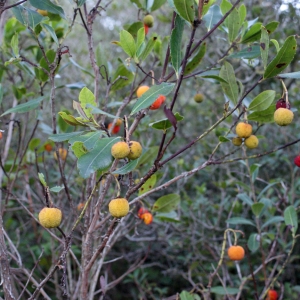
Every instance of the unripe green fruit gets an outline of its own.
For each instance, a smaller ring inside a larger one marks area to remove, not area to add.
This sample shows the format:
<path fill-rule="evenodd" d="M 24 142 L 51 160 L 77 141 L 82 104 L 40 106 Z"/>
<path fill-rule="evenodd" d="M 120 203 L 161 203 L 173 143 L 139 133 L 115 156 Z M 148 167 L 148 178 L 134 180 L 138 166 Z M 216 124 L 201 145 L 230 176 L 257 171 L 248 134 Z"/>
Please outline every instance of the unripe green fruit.
<path fill-rule="evenodd" d="M 251 135 L 251 136 L 246 139 L 245 139 L 244 143 L 247 148 L 252 149 L 257 148 L 258 144 L 259 144 L 259 140 L 258 139 L 255 135 Z"/>
<path fill-rule="evenodd" d="M 233 145 L 237 146 L 241 146 L 241 145 L 243 141 L 243 139 L 239 137 L 236 137 L 232 139 L 232 141 Z"/>
<path fill-rule="evenodd" d="M 279 108 L 275 111 L 274 115 L 274 119 L 275 123 L 276 123 L 280 126 L 286 126 L 290 124 L 292 122 L 294 115 L 292 111 L 286 108 Z"/>
<path fill-rule="evenodd" d="M 149 27 L 149 28 L 153 27 L 154 21 L 154 19 L 152 15 L 149 14 L 145 16 L 143 20 L 143 23 Z"/>
<path fill-rule="evenodd" d="M 110 214 L 114 217 L 119 218 L 123 217 L 127 215 L 129 211 L 129 204 L 126 198 L 117 198 L 112 200 L 111 200 L 109 204 L 109 210 Z"/>
<path fill-rule="evenodd" d="M 140 143 L 135 141 L 130 141 L 129 145 L 130 151 L 130 152 L 127 156 L 128 159 L 133 160 L 134 160 L 140 157 L 142 153 L 142 147 Z"/>
<path fill-rule="evenodd" d="M 122 159 L 128 156 L 130 152 L 130 149 L 127 143 L 123 141 L 119 141 L 121 142 L 118 142 L 112 146 L 111 151 L 112 156 L 117 159 Z"/>
<path fill-rule="evenodd" d="M 197 93 L 194 97 L 194 101 L 197 103 L 201 103 L 204 99 L 204 95 L 200 93 Z"/>
<path fill-rule="evenodd" d="M 236 129 L 236 134 L 239 136 L 237 137 L 244 138 L 248 138 L 252 133 L 252 126 L 250 124 L 242 122 L 241 122 L 237 124 Z"/>
<path fill-rule="evenodd" d="M 59 226 L 61 222 L 62 218 L 62 213 L 60 209 L 56 208 L 54 208 L 44 207 L 40 212 L 38 217 L 39 219 L 39 221 L 43 227 L 48 228 L 55 228 Z"/>

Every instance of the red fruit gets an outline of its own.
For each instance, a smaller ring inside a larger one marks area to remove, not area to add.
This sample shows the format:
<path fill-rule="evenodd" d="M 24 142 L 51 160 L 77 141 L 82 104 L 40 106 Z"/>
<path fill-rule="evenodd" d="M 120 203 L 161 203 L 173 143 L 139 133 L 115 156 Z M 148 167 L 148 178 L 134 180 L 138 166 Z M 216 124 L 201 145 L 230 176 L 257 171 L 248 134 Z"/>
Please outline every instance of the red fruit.
<path fill-rule="evenodd" d="M 3 135 L 1 131 L 0 132 L 0 141 L 2 139 Z"/>
<path fill-rule="evenodd" d="M 145 23 L 144 25 L 145 35 L 147 35 L 149 30 L 149 25 L 148 27 Z"/>
<path fill-rule="evenodd" d="M 278 298 L 278 294 L 275 290 L 271 289 L 268 291 L 268 293 L 267 300 L 277 300 Z"/>
<path fill-rule="evenodd" d="M 295 157 L 294 162 L 296 166 L 300 167 L 300 155 L 299 155 Z"/>
<path fill-rule="evenodd" d="M 283 99 L 282 98 L 280 99 L 276 102 L 276 110 L 280 108 L 285 108 L 290 109 L 291 105 L 290 107 L 290 103 L 288 103 Z"/>
<path fill-rule="evenodd" d="M 117 134 L 120 130 L 120 126 L 114 126 L 114 127 L 111 132 L 114 134 Z M 112 123 L 109 123 L 107 128 L 108 128 L 109 131 L 112 125 Z"/>
<path fill-rule="evenodd" d="M 143 214 L 148 213 L 150 212 L 146 209 L 147 208 L 142 207 L 138 210 L 138 214 L 137 214 L 140 219 L 142 219 Z"/>
<path fill-rule="evenodd" d="M 45 144 L 44 147 L 45 151 L 50 152 L 52 151 L 52 145 L 50 144 Z"/>
<path fill-rule="evenodd" d="M 142 218 L 145 224 L 148 225 L 152 223 L 153 219 L 153 215 L 149 212 L 145 213 L 144 213 L 141 218 Z"/>
<path fill-rule="evenodd" d="M 150 110 L 154 110 L 159 109 L 161 105 L 165 102 L 166 98 L 165 96 L 161 95 L 160 95 L 150 107 Z"/>

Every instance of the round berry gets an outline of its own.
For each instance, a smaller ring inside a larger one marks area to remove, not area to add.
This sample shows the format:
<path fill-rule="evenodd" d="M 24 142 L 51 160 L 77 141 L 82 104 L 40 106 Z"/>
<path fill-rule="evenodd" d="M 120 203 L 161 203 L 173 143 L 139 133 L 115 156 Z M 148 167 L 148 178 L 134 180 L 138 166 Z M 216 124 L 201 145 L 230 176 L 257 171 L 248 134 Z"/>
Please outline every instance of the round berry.
<path fill-rule="evenodd" d="M 245 255 L 245 253 L 244 248 L 238 245 L 234 245 L 234 246 L 229 247 L 228 252 L 228 256 L 230 259 L 231 260 L 235 261 L 239 261 L 243 259 Z"/>

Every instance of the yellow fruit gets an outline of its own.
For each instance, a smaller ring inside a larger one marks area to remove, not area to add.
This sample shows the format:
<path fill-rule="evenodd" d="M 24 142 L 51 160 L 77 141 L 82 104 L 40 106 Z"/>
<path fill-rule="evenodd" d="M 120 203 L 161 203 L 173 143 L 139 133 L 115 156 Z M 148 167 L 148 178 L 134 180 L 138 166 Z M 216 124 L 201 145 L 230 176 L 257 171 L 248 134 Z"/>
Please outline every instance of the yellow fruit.
<path fill-rule="evenodd" d="M 275 111 L 274 115 L 274 119 L 275 123 L 276 123 L 281 126 L 286 126 L 290 124 L 292 122 L 294 115 L 292 111 L 286 108 L 279 108 Z"/>
<path fill-rule="evenodd" d="M 129 144 L 130 152 L 127 156 L 128 159 L 133 160 L 134 160 L 140 157 L 142 153 L 142 147 L 140 143 L 135 141 L 130 141 Z"/>
<path fill-rule="evenodd" d="M 245 251 L 244 251 L 243 247 L 236 245 L 237 246 L 233 246 L 229 247 L 228 251 L 228 255 L 230 259 L 230 260 L 237 261 L 241 260 L 243 259 L 245 255 Z"/>
<path fill-rule="evenodd" d="M 43 16 L 48 16 L 48 11 L 45 10 L 37 9 L 37 12 Z"/>
<path fill-rule="evenodd" d="M 62 160 L 66 160 L 67 154 L 67 150 L 63 148 L 59 148 L 59 155 L 61 159 Z M 57 160 L 57 156 L 55 151 L 53 154 L 53 155 L 56 160 Z"/>
<path fill-rule="evenodd" d="M 125 216 L 128 214 L 129 210 L 129 204 L 126 198 L 117 198 L 112 200 L 111 200 L 109 204 L 109 210 L 110 214 L 114 217 L 120 218 Z"/>
<path fill-rule="evenodd" d="M 238 146 L 240 146 L 242 144 L 243 140 L 243 139 L 239 137 L 236 137 L 232 139 L 232 141 L 233 145 Z"/>
<path fill-rule="evenodd" d="M 115 126 L 121 126 L 122 124 L 122 119 L 118 119 L 115 124 Z"/>
<path fill-rule="evenodd" d="M 130 154 L 130 150 L 129 146 L 126 142 L 122 141 L 121 141 L 114 144 L 111 149 L 111 153 L 114 158 L 118 159 L 122 159 L 126 157 Z"/>
<path fill-rule="evenodd" d="M 153 27 L 154 21 L 154 19 L 152 15 L 149 14 L 145 16 L 143 20 L 143 23 L 149 27 L 149 28 Z"/>
<path fill-rule="evenodd" d="M 55 228 L 59 226 L 62 220 L 62 211 L 59 209 L 58 208 L 54 208 L 44 207 L 40 212 L 38 218 L 39 216 L 39 220 L 42 226 L 46 228 Z"/>
<path fill-rule="evenodd" d="M 244 142 L 245 146 L 250 149 L 258 148 L 257 147 L 259 143 L 259 140 L 258 139 L 255 135 L 251 135 L 251 136 L 245 139 Z"/>
<path fill-rule="evenodd" d="M 241 138 L 245 138 L 249 137 L 252 133 L 252 125 L 251 125 L 247 123 L 240 122 L 236 127 L 236 134 Z"/>
<path fill-rule="evenodd" d="M 201 103 L 204 99 L 204 95 L 200 93 L 197 93 L 194 97 L 194 101 L 198 103 Z"/>
<path fill-rule="evenodd" d="M 145 86 L 141 86 L 137 89 L 136 93 L 138 98 L 142 96 L 148 89 L 149 91 L 149 86 L 143 85 Z"/>

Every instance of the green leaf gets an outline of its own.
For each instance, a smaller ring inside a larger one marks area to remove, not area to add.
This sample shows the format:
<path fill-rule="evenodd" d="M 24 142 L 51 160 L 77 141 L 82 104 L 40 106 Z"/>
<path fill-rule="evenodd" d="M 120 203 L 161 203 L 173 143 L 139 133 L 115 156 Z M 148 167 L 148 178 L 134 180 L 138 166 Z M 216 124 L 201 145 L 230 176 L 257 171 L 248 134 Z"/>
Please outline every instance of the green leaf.
<path fill-rule="evenodd" d="M 296 53 L 297 44 L 296 41 L 295 36 L 289 36 L 285 41 L 283 45 L 276 56 L 270 63 L 266 68 L 264 75 L 264 79 L 273 77 L 277 75 L 289 65 L 293 59 Z"/>
<path fill-rule="evenodd" d="M 18 57 L 19 55 L 19 44 L 18 33 L 15 33 L 11 40 L 11 46 L 15 57 Z"/>
<path fill-rule="evenodd" d="M 120 168 L 115 170 L 115 171 L 111 173 L 114 174 L 124 175 L 129 173 L 136 168 L 139 162 L 139 159 L 134 160 L 130 161 Z"/>
<path fill-rule="evenodd" d="M 182 291 L 180 294 L 180 300 L 194 300 L 193 294 L 192 296 L 188 291 Z"/>
<path fill-rule="evenodd" d="M 151 11 L 154 11 L 160 8 L 166 1 L 167 0 L 154 0 L 152 5 L 151 7 Z"/>
<path fill-rule="evenodd" d="M 260 50 L 263 64 L 264 68 L 265 70 L 268 62 L 269 44 L 269 34 L 266 28 L 262 26 L 261 27 L 261 33 L 260 46 Z"/>
<path fill-rule="evenodd" d="M 85 148 L 83 143 L 77 141 L 73 143 L 71 147 L 76 157 L 79 158 L 83 155 L 87 153 L 87 149 Z"/>
<path fill-rule="evenodd" d="M 224 64 L 221 69 L 220 72 L 219 76 L 224 79 L 227 83 L 221 82 L 221 85 L 224 92 L 232 102 L 236 105 L 238 100 L 238 86 L 237 84 L 235 75 L 234 70 L 231 64 L 225 61 Z"/>
<path fill-rule="evenodd" d="M 79 175 L 84 178 L 88 178 L 91 174 L 98 170 L 100 171 L 104 170 L 108 168 L 112 162 L 111 149 L 112 145 L 119 141 L 120 141 L 120 137 L 115 137 L 111 138 L 103 138 L 98 141 L 97 142 L 94 147 L 91 151 L 83 155 L 78 159 L 77 166 L 79 170 Z"/>
<path fill-rule="evenodd" d="M 58 193 L 65 188 L 63 187 L 65 186 L 57 186 L 50 188 L 50 191 L 53 192 Z"/>
<path fill-rule="evenodd" d="M 274 45 L 276 49 L 277 53 L 279 52 L 280 48 L 278 41 L 274 39 L 271 39 L 270 42 L 272 42 Z"/>
<path fill-rule="evenodd" d="M 235 7 L 226 19 L 224 23 L 228 30 L 228 36 L 229 42 L 233 42 L 236 38 L 238 35 L 239 31 L 241 27 L 241 21 L 240 17 L 239 12 Z"/>
<path fill-rule="evenodd" d="M 187 21 L 192 25 L 193 25 L 194 19 L 194 8 L 195 10 L 194 4 L 194 0 L 173 0 L 174 6 L 175 6 L 177 11 L 181 18 L 185 19 Z"/>
<path fill-rule="evenodd" d="M 146 165 L 152 162 L 156 157 L 158 153 L 159 147 L 160 146 L 153 146 L 143 153 L 141 157 L 139 158 L 139 162 L 138 166 L 139 168 L 143 167 L 146 163 Z"/>
<path fill-rule="evenodd" d="M 212 5 L 208 11 L 208 13 L 202 18 L 204 22 L 206 27 L 207 27 L 207 31 L 210 31 L 212 28 L 214 26 L 221 20 L 223 16 L 222 16 L 220 8 L 218 5 Z"/>
<path fill-rule="evenodd" d="M 126 79 L 120 78 L 119 81 L 118 79 L 114 85 L 113 85 L 111 90 L 114 91 L 118 90 L 128 85 L 132 82 L 134 78 L 134 74 L 130 71 L 122 64 L 120 65 L 119 65 L 113 76 L 113 77 L 112 81 L 114 81 L 120 76 L 127 78 Z"/>
<path fill-rule="evenodd" d="M 226 222 L 233 225 L 247 225 L 256 226 L 253 221 L 240 217 L 235 217 L 228 219 Z"/>
<path fill-rule="evenodd" d="M 93 79 L 94 77 L 95 76 L 86 69 L 80 66 L 76 61 L 71 58 L 69 58 L 70 62 L 75 66 L 84 72 L 84 73 L 90 75 Z"/>
<path fill-rule="evenodd" d="M 3 87 L 1 83 L 0 85 L 0 106 L 2 104 L 3 96 Z"/>
<path fill-rule="evenodd" d="M 223 286 L 216 286 L 211 288 L 211 292 L 216 294 L 223 295 L 234 295 L 239 293 L 239 289 L 237 288 L 232 288 L 228 287 L 224 288 Z"/>
<path fill-rule="evenodd" d="M 293 72 L 291 73 L 280 74 L 279 76 L 281 78 L 289 78 L 300 79 L 300 72 Z"/>
<path fill-rule="evenodd" d="M 188 62 L 184 71 L 185 76 L 187 74 L 188 74 L 194 70 L 201 62 L 206 52 L 206 42 L 202 43 L 198 50 L 197 54 Z"/>
<path fill-rule="evenodd" d="M 159 220 L 163 222 L 178 223 L 180 223 L 180 221 L 176 212 L 174 211 L 173 211 L 169 213 L 159 213 L 161 212 L 156 213 L 155 218 L 155 219 Z"/>
<path fill-rule="evenodd" d="M 208 0 L 210 1 L 205 1 L 204 6 L 203 4 L 202 16 L 205 16 L 208 12 L 210 8 L 216 1 L 217 0 Z M 198 2 L 199 4 L 199 1 Z"/>
<path fill-rule="evenodd" d="M 83 135 L 77 135 L 73 137 L 70 138 L 68 142 L 72 145 L 76 142 L 82 142 L 85 148 L 89 151 L 94 148 L 95 145 L 98 140 L 99 140 L 103 133 L 102 131 L 97 131 L 93 132 L 89 132 Z"/>
<path fill-rule="evenodd" d="M 35 11 L 23 6 L 19 5 L 20 6 L 13 7 L 12 10 L 17 20 L 22 23 L 22 24 L 30 27 L 33 29 L 44 20 L 44 19 L 45 18 Z"/>
<path fill-rule="evenodd" d="M 29 101 L 25 103 L 17 105 L 14 107 L 4 112 L 1 116 L 3 116 L 10 113 L 22 113 L 30 111 L 35 109 L 38 107 L 45 97 L 45 95 Z"/>
<path fill-rule="evenodd" d="M 223 136 L 219 136 L 218 138 L 221 143 L 222 141 L 222 143 L 231 141 L 231 140 Z"/>
<path fill-rule="evenodd" d="M 145 38 L 145 31 L 144 27 L 142 27 L 138 30 L 137 35 L 137 39 L 136 46 L 137 52 L 138 50 L 144 42 Z"/>
<path fill-rule="evenodd" d="M 180 201 L 180 196 L 176 194 L 169 194 L 159 198 L 153 205 L 153 211 L 158 212 L 167 213 L 172 211 L 175 210 L 178 205 Z"/>
<path fill-rule="evenodd" d="M 142 52 L 138 57 L 141 61 L 145 60 L 152 50 L 155 45 L 157 40 L 157 35 L 156 37 L 155 35 L 151 37 L 148 42 L 145 48 Z"/>
<path fill-rule="evenodd" d="M 241 51 L 233 53 L 227 57 L 234 58 L 253 59 L 260 55 L 260 46 L 253 45 L 255 46 L 250 46 L 241 50 Z"/>
<path fill-rule="evenodd" d="M 251 207 L 253 213 L 257 218 L 260 215 L 264 207 L 264 204 L 262 203 L 254 203 Z"/>
<path fill-rule="evenodd" d="M 276 223 L 276 224 L 281 222 L 285 220 L 284 219 L 282 216 L 275 216 L 271 218 L 266 222 L 262 225 L 261 229 L 263 229 L 271 224 Z"/>
<path fill-rule="evenodd" d="M 92 114 L 96 114 L 105 115 L 111 118 L 115 119 L 119 119 L 119 117 L 117 117 L 114 115 L 108 113 L 90 104 L 85 105 L 87 106 L 85 107 L 93 109 L 91 111 Z"/>
<path fill-rule="evenodd" d="M 154 174 L 140 187 L 138 195 L 140 196 L 141 195 L 147 192 L 152 189 L 153 189 L 154 185 L 155 186 L 157 178 L 156 174 Z"/>
<path fill-rule="evenodd" d="M 43 23 L 41 25 L 45 30 L 49 32 L 50 35 L 56 44 L 59 45 L 59 41 L 58 40 L 55 32 L 53 28 L 47 24 Z"/>
<path fill-rule="evenodd" d="M 133 108 L 130 114 L 131 115 L 132 115 L 141 110 L 147 108 L 161 95 L 167 96 L 173 89 L 175 85 L 174 83 L 166 83 L 164 82 L 159 85 L 155 85 L 153 86 L 148 90 L 139 98 L 138 99 Z"/>
<path fill-rule="evenodd" d="M 253 99 L 248 108 L 248 110 L 253 111 L 263 111 L 269 108 L 275 98 L 276 92 L 272 90 L 267 90 L 261 93 Z"/>
<path fill-rule="evenodd" d="M 40 181 L 44 187 L 47 187 L 47 182 L 46 184 L 45 178 L 43 174 L 44 173 L 38 173 L 38 176 Z"/>
<path fill-rule="evenodd" d="M 63 18 L 65 19 L 65 15 L 63 10 L 61 7 L 54 4 L 51 1 L 47 0 L 42 0 L 44 1 L 38 0 L 29 0 L 30 4 L 34 7 L 43 10 L 45 10 L 54 14 L 58 14 L 59 15 Z"/>
<path fill-rule="evenodd" d="M 85 87 L 80 91 L 79 95 L 79 99 L 81 106 L 83 109 L 85 113 L 88 118 L 92 117 L 92 116 L 91 112 L 92 108 L 86 108 L 86 105 L 89 104 L 93 106 L 97 106 L 96 102 L 95 101 L 95 97 L 93 93 L 86 87 Z"/>
<path fill-rule="evenodd" d="M 211 75 L 203 76 L 202 74 L 200 75 L 196 75 L 196 77 L 204 78 L 213 79 L 217 81 L 227 83 L 224 79 L 216 75 Z"/>
<path fill-rule="evenodd" d="M 136 51 L 136 45 L 133 37 L 128 31 L 124 30 L 123 29 L 120 33 L 120 44 L 125 53 L 129 55 L 129 57 L 134 58 Z"/>
<path fill-rule="evenodd" d="M 47 58 L 50 64 L 54 62 L 56 56 L 56 52 L 52 49 L 51 49 L 46 52 L 46 54 Z M 46 82 L 48 79 L 48 74 L 41 69 L 39 71 L 39 76 L 41 81 Z M 49 72 L 50 72 L 50 69 L 46 60 L 43 56 L 40 61 L 40 66 L 42 67 Z"/>
<path fill-rule="evenodd" d="M 298 228 L 298 218 L 297 213 L 295 207 L 291 205 L 292 206 L 287 207 L 284 212 L 284 219 L 286 226 L 291 226 L 292 235 L 295 236 L 296 233 Z"/>
<path fill-rule="evenodd" d="M 254 233 L 252 233 L 249 238 L 247 244 L 248 247 L 251 252 L 254 252 L 258 250 L 259 248 L 260 243 L 259 242 L 259 235 Z"/>
<path fill-rule="evenodd" d="M 22 24 L 26 26 L 27 24 L 28 26 L 28 22 L 27 19 L 23 13 L 25 10 L 25 8 L 23 6 L 19 5 L 17 6 L 11 8 L 13 9 L 11 9 L 14 15 L 18 21 Z"/>
<path fill-rule="evenodd" d="M 49 135 L 49 139 L 55 142 L 61 142 L 66 141 L 76 136 L 80 136 L 80 135 L 85 132 L 83 131 L 81 131 L 77 132 L 68 133 L 58 134 L 53 134 Z"/>
<path fill-rule="evenodd" d="M 185 21 L 178 15 L 176 15 L 175 23 L 175 27 L 172 31 L 170 41 L 170 47 L 171 59 L 172 65 L 176 73 L 176 74 L 178 78 L 178 71 L 180 67 L 182 59 L 182 55 L 181 46 L 183 32 L 184 26 Z"/>
<path fill-rule="evenodd" d="M 31 151 L 33 151 L 38 148 L 38 147 L 40 144 L 40 139 L 38 138 L 34 138 L 32 139 L 31 140 L 29 144 L 28 147 Z"/>
<path fill-rule="evenodd" d="M 151 123 L 148 125 L 156 129 L 165 131 L 166 130 L 169 128 L 173 127 L 172 126 L 171 121 L 170 123 L 169 119 L 165 118 L 165 119 L 160 120 L 153 123 Z M 179 121 L 183 120 L 184 117 L 182 116 L 177 112 L 174 114 L 177 121 Z"/>
<path fill-rule="evenodd" d="M 74 126 L 82 125 L 82 122 L 79 122 L 74 116 L 70 115 L 65 112 L 61 111 L 62 112 L 58 112 L 58 115 L 68 124 Z M 85 126 L 84 124 L 83 126 Z"/>
<path fill-rule="evenodd" d="M 261 111 L 257 111 L 252 113 L 248 115 L 247 119 L 251 121 L 259 122 L 260 123 L 269 123 L 274 121 L 274 113 L 276 109 L 276 104 L 272 104 L 270 107 L 265 110 Z"/>

